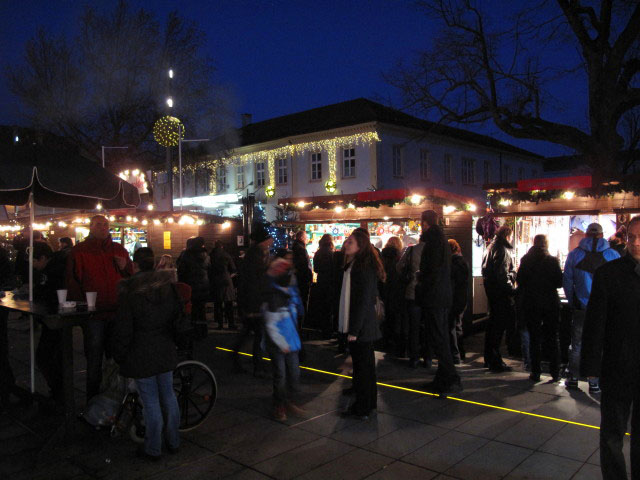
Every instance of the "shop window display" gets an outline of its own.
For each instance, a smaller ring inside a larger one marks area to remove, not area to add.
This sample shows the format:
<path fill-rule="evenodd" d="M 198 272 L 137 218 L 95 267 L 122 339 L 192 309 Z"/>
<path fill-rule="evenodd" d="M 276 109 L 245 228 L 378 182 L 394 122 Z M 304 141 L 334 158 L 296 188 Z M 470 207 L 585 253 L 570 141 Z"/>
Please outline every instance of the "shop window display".
<path fill-rule="evenodd" d="M 382 249 L 386 244 L 389 238 L 393 236 L 397 236 L 401 238 L 404 247 L 410 246 L 418 243 L 421 232 L 421 225 L 419 220 L 410 220 L 408 221 L 394 221 L 372 222 L 368 222 L 368 228 L 370 235 L 371 243 L 377 248 Z"/>

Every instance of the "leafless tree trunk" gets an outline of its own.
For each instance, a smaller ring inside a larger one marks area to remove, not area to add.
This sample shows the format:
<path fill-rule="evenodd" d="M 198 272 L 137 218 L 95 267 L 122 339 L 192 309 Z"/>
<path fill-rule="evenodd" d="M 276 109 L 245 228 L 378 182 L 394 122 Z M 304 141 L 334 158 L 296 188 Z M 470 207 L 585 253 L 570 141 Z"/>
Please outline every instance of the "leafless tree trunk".
<path fill-rule="evenodd" d="M 418 3 L 443 26 L 430 49 L 421 53 L 412 65 L 401 64 L 388 77 L 389 82 L 401 89 L 408 107 L 427 112 L 437 111 L 442 121 L 467 124 L 491 121 L 512 137 L 547 141 L 566 146 L 584 155 L 596 174 L 607 177 L 618 173 L 621 155 L 628 158 L 625 149 L 637 152 L 638 142 L 625 139 L 621 121 L 629 111 L 640 105 L 640 57 L 637 52 L 640 41 L 640 1 L 606 0 L 590 2 L 579 0 L 545 0 L 532 5 L 526 2 L 507 26 L 507 20 L 495 21 L 497 14 L 490 15 L 480 7 L 499 8 L 499 2 L 477 2 L 473 0 L 429 0 Z M 559 80 L 580 77 L 587 82 L 588 102 L 586 126 L 563 122 L 560 116 L 552 114 L 553 102 L 549 94 L 549 85 Z M 541 64 L 541 51 L 558 48 L 571 41 L 581 53 L 581 64 L 562 67 Z"/>

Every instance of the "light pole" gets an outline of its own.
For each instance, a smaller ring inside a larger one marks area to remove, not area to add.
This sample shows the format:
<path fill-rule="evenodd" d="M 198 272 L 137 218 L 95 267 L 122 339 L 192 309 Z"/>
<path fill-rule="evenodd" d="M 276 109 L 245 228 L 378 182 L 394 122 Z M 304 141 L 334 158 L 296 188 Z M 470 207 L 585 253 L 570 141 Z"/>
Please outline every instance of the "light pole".
<path fill-rule="evenodd" d="M 125 146 L 101 146 L 102 152 L 102 167 L 105 168 L 105 149 L 126 149 L 129 147 Z"/>
<path fill-rule="evenodd" d="M 178 138 L 179 146 L 178 144 L 179 150 L 179 189 L 180 207 L 181 211 L 183 208 L 183 203 L 182 170 L 182 162 L 181 149 L 182 143 L 189 142 L 198 142 L 209 141 L 209 139 L 192 139 L 182 140 L 182 134 L 181 127 L 179 124 L 178 128 L 179 132 Z"/>

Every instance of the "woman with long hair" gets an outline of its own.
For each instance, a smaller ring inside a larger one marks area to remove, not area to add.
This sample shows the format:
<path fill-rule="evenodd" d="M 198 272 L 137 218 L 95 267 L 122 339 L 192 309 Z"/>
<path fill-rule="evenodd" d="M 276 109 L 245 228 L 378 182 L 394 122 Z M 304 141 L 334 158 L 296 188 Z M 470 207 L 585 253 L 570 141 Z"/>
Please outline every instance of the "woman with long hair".
<path fill-rule="evenodd" d="M 324 234 L 319 241 L 319 248 L 314 256 L 313 263 L 314 272 L 318 275 L 315 287 L 312 291 L 312 300 L 309 304 L 314 306 L 317 310 L 320 325 L 325 339 L 331 338 L 333 331 L 333 320 L 332 316 L 333 296 L 333 290 L 334 264 L 333 260 L 334 250 L 333 237 L 329 234 Z"/>
<path fill-rule="evenodd" d="M 345 259 L 339 310 L 339 332 L 346 333 L 353 362 L 353 385 L 355 393 L 355 401 L 343 415 L 365 420 L 377 407 L 377 397 L 374 344 L 381 336 L 377 323 L 375 307 L 378 290 L 378 280 L 385 281 L 385 271 L 379 256 L 370 242 L 369 236 L 363 231 L 356 229 L 346 240 L 344 246 Z"/>

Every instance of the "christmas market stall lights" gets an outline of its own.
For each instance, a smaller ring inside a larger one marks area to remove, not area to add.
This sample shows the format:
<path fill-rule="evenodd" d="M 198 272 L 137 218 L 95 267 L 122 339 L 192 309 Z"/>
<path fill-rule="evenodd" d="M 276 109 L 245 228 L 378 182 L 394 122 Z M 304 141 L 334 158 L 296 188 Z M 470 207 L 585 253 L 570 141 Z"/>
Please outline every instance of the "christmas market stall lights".
<path fill-rule="evenodd" d="M 202 235 L 210 248 L 216 240 L 222 240 L 231 251 L 244 242 L 242 235 L 242 221 L 237 218 L 229 218 L 206 214 L 198 214 L 178 212 L 161 212 L 145 209 L 134 210 L 102 211 L 98 212 L 109 219 L 112 239 L 124 245 L 131 255 L 138 247 L 151 246 L 158 255 L 167 254 L 177 257 L 185 247 L 187 238 Z M 45 217 L 37 217 L 33 225 L 34 230 L 41 231 L 54 247 L 59 237 L 71 237 L 75 243 L 83 241 L 89 234 L 90 220 L 97 212 L 68 212 Z M 9 240 L 29 226 L 28 217 L 21 217 L 0 225 L 0 234 Z"/>

